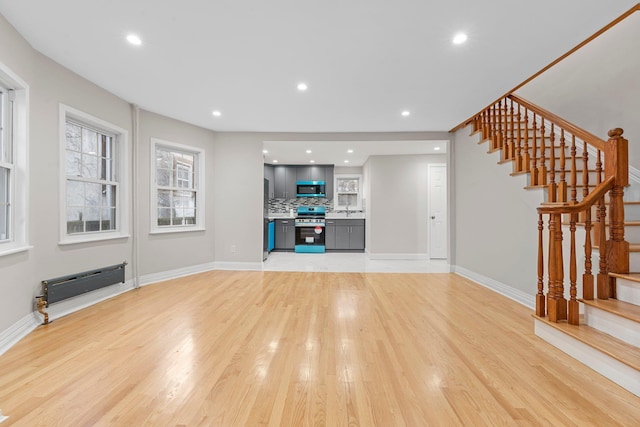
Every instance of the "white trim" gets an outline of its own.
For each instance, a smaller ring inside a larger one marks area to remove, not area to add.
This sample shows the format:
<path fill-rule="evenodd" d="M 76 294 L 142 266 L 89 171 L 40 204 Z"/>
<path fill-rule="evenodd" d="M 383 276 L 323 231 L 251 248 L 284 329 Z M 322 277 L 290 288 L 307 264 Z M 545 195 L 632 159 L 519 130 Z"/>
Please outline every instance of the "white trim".
<path fill-rule="evenodd" d="M 261 262 L 253 263 L 255 262 L 227 262 L 222 261 L 218 262 L 214 262 L 215 270 L 227 270 L 250 271 L 263 271 L 263 263 Z"/>
<path fill-rule="evenodd" d="M 3 415 L 1 409 L 0 412 L 0 423 L 1 423 L 7 419 L 10 417 L 6 416 Z"/>
<path fill-rule="evenodd" d="M 367 254 L 369 259 L 374 260 L 409 260 L 430 261 L 428 253 L 374 253 L 368 252 Z"/>
<path fill-rule="evenodd" d="M 211 262 L 212 263 L 207 263 L 171 270 L 143 275 L 139 278 L 139 285 L 142 286 L 148 285 L 172 279 L 209 271 L 215 270 L 215 263 Z"/>
<path fill-rule="evenodd" d="M 23 338 L 25 337 L 39 326 L 39 322 L 33 312 L 30 312 L 17 322 L 4 331 L 0 331 L 0 356 Z"/>
<path fill-rule="evenodd" d="M 150 229 L 149 234 L 158 234 L 175 232 L 196 231 L 201 231 L 205 230 L 205 207 L 206 203 L 205 198 L 206 194 L 205 183 L 206 179 L 205 170 L 205 149 L 174 142 L 157 138 L 151 137 L 150 152 L 150 214 Z M 158 220 L 157 215 L 158 211 L 157 198 L 158 188 L 156 178 L 157 169 L 156 160 L 156 152 L 158 146 L 169 148 L 174 148 L 179 151 L 191 153 L 195 155 L 196 177 L 195 175 L 196 184 L 193 189 L 184 189 L 187 191 L 195 191 L 196 195 L 196 223 L 192 225 L 180 226 L 158 226 Z"/>
<path fill-rule="evenodd" d="M 179 227 L 181 228 L 165 228 L 153 230 L 148 233 L 151 235 L 155 235 L 171 233 L 193 232 L 197 232 L 206 231 L 206 228 L 197 227 L 195 228 L 188 228 L 184 226 Z"/>
<path fill-rule="evenodd" d="M 119 295 L 133 289 L 133 284 L 131 280 L 128 280 L 124 283 L 120 283 L 108 286 L 50 305 L 45 311 L 49 313 L 50 322 L 54 320 L 78 311 Z M 40 313 L 34 312 L 36 316 L 41 317 Z"/>
<path fill-rule="evenodd" d="M 640 372 L 594 348 L 556 329 L 537 319 L 535 319 L 534 325 L 535 335 L 607 378 L 634 394 L 640 397 Z"/>
<path fill-rule="evenodd" d="M 4 256 L 18 253 L 27 251 L 34 248 L 32 247 L 34 246 L 21 246 L 19 247 L 13 247 L 15 248 L 0 251 L 0 256 Z"/>
<path fill-rule="evenodd" d="M 535 309 L 535 296 L 531 295 L 488 277 L 479 274 L 459 266 L 455 266 L 454 273 L 473 281 L 481 285 L 532 309 Z"/>
<path fill-rule="evenodd" d="M 129 172 L 130 162 L 129 139 L 127 130 L 111 123 L 61 103 L 59 103 L 59 174 L 60 178 L 59 189 L 60 204 L 59 231 L 59 245 L 107 240 L 129 237 Z M 67 181 L 66 168 L 66 124 L 67 118 L 75 120 L 102 131 L 115 135 L 116 143 L 116 179 L 117 185 L 116 230 L 96 233 L 82 233 L 69 235 L 67 231 L 66 214 L 66 185 Z"/>
<path fill-rule="evenodd" d="M 362 211 L 363 201 L 363 174 L 335 174 L 333 183 L 334 189 L 333 199 L 336 203 L 333 209 L 337 211 L 340 210 L 346 210 L 348 206 L 344 205 L 338 205 L 338 179 L 358 179 L 358 185 L 357 202 L 355 207 L 349 207 L 350 210 L 358 211 Z"/>
<path fill-rule="evenodd" d="M 10 240 L 0 244 L 1 249 L 0 256 L 18 252 L 31 248 L 29 244 L 29 138 L 30 91 L 29 85 L 9 69 L 4 63 L 0 62 L 0 80 L 6 88 L 13 90 L 12 129 L 13 133 L 12 146 L 13 152 L 11 185 L 12 183 L 11 198 L 11 235 Z"/>

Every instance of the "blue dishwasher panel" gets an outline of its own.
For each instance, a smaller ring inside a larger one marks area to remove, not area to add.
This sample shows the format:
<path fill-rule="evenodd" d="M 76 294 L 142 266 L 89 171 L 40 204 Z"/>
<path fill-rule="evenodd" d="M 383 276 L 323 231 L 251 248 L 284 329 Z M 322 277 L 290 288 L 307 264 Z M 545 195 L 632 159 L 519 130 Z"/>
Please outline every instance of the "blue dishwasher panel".
<path fill-rule="evenodd" d="M 269 222 L 268 231 L 268 249 L 267 247 L 268 252 L 270 252 L 274 249 L 275 245 L 275 224 L 274 220 Z"/>

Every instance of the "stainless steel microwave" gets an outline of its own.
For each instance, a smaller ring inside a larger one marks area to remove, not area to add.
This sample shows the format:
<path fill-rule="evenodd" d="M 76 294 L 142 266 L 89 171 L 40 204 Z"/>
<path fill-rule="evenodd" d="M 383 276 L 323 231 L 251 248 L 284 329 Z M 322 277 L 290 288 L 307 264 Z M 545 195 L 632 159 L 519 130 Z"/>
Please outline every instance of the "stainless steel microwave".
<path fill-rule="evenodd" d="M 326 197 L 326 189 L 325 181 L 296 181 L 297 191 L 297 197 Z"/>

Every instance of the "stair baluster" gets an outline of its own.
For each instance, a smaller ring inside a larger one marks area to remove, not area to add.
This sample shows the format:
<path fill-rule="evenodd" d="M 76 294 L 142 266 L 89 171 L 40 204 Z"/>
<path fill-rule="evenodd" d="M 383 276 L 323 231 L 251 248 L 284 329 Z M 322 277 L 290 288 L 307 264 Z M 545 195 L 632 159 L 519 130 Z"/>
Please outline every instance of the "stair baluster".
<path fill-rule="evenodd" d="M 540 150 L 541 154 L 540 159 L 540 163 L 538 171 L 538 181 L 537 185 L 543 186 L 547 184 L 546 152 L 545 129 L 545 122 L 543 117 L 540 117 L 541 122 L 540 131 L 541 139 Z"/>
<path fill-rule="evenodd" d="M 548 202 L 554 202 L 558 201 L 557 194 L 557 185 L 555 181 L 556 154 L 555 149 L 555 127 L 554 123 L 551 123 L 550 133 L 549 137 L 551 150 L 549 156 L 549 172 L 548 195 Z"/>
<path fill-rule="evenodd" d="M 543 238 L 544 224 L 543 215 L 539 213 L 538 226 L 538 278 L 537 285 L 538 291 L 536 295 L 536 315 L 542 317 L 546 317 L 546 311 L 544 289 L 544 257 Z"/>
<path fill-rule="evenodd" d="M 535 186 L 539 185 L 538 157 L 538 153 L 537 134 L 538 134 L 537 127 L 536 113 L 534 111 L 532 120 L 533 138 L 533 144 L 532 155 L 533 163 L 530 172 L 531 172 L 530 179 L 531 185 Z M 541 151 L 545 149 L 542 147 Z"/>
<path fill-rule="evenodd" d="M 570 223 L 570 299 L 568 305 L 568 314 L 567 319 L 569 324 L 579 325 L 579 307 L 577 299 L 577 272 L 576 249 L 576 225 L 578 214 L 572 212 Z"/>
<path fill-rule="evenodd" d="M 529 152 L 529 140 L 528 111 L 525 107 L 523 116 L 524 124 L 524 149 L 523 147 L 524 152 L 522 158 L 522 165 L 521 170 L 527 172 L 531 170 L 531 166 L 530 164 L 531 160 Z"/>
<path fill-rule="evenodd" d="M 516 145 L 515 168 L 515 172 L 520 172 L 523 170 L 522 143 L 522 136 L 521 119 L 520 104 L 517 104 L 516 120 L 517 128 L 517 133 L 515 145 Z"/>
<path fill-rule="evenodd" d="M 571 156 L 571 171 L 570 180 L 571 194 L 570 196 L 572 205 L 577 203 L 577 151 L 575 139 L 575 135 L 572 135 L 572 139 L 570 152 Z M 586 172 L 588 175 L 588 170 Z"/>
<path fill-rule="evenodd" d="M 564 130 L 565 129 L 561 129 L 560 136 L 560 179 L 558 185 L 557 191 L 558 195 L 557 200 L 560 202 L 567 202 L 567 194 L 566 171 L 566 152 L 565 154 L 566 146 Z"/>

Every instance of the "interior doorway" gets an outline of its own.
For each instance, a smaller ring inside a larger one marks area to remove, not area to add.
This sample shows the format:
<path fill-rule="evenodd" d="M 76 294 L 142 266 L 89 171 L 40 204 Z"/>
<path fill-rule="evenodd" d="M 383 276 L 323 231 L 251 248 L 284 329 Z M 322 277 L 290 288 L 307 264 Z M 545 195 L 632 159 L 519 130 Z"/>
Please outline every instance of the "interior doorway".
<path fill-rule="evenodd" d="M 428 198 L 429 225 L 428 229 L 429 237 L 429 259 L 446 259 L 448 250 L 447 239 L 447 169 L 446 164 L 428 164 L 428 189 L 429 193 Z"/>

